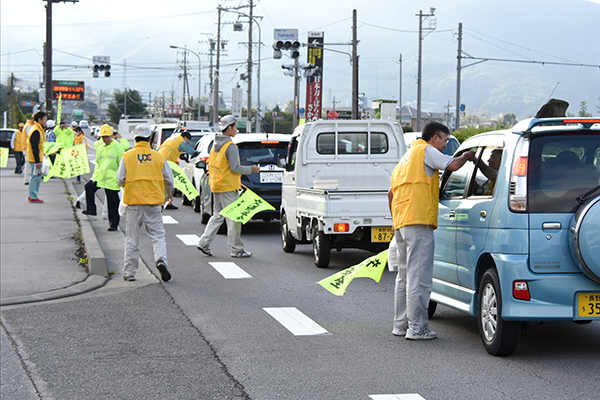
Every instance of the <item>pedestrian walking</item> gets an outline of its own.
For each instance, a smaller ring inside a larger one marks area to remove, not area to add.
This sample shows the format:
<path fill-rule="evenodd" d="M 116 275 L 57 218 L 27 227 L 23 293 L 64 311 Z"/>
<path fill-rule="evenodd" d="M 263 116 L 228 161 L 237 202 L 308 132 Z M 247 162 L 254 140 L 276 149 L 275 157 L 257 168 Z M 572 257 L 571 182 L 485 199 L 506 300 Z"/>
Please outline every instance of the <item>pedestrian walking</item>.
<path fill-rule="evenodd" d="M 241 175 L 260 171 L 260 167 L 256 165 L 248 166 L 242 166 L 240 163 L 238 147 L 233 143 L 232 139 L 237 133 L 237 121 L 231 114 L 221 118 L 219 128 L 222 133 L 215 136 L 214 144 L 209 157 L 209 182 L 213 196 L 213 213 L 199 242 L 197 248 L 203 253 L 209 256 L 213 255 L 209 247 L 216 235 L 225 218 L 220 214 L 221 210 L 238 199 L 240 195 L 241 185 Z M 231 257 L 238 258 L 252 257 L 252 253 L 244 249 L 244 244 L 241 238 L 241 223 L 227 218 L 226 220 L 228 231 L 228 241 Z"/>
<path fill-rule="evenodd" d="M 155 264 L 161 275 L 161 279 L 166 282 L 172 278 L 167 268 L 167 253 L 161 206 L 164 200 L 165 188 L 168 192 L 174 188 L 172 171 L 161 154 L 151 149 L 149 141 L 151 134 L 150 125 L 137 125 L 134 130 L 135 145 L 132 149 L 124 153 L 117 173 L 118 183 L 124 188 L 123 203 L 127 205 L 126 218 L 126 239 L 124 269 L 124 281 L 133 281 L 138 267 L 140 250 L 139 243 L 140 231 L 143 225 L 153 244 Z"/>
<path fill-rule="evenodd" d="M 200 152 L 195 151 L 193 147 L 189 144 L 191 139 L 191 134 L 186 131 L 182 131 L 180 135 L 168 138 L 160 147 L 159 151 L 167 161 L 177 163 L 182 152 L 185 152 L 193 157 L 197 156 Z M 164 208 L 169 209 L 179 209 L 174 205 L 170 203 Z"/>
<path fill-rule="evenodd" d="M 16 165 L 14 173 L 17 174 L 23 174 L 24 152 L 27 147 L 27 135 L 24 131 L 23 126 L 24 128 L 24 123 L 19 123 L 18 128 L 13 134 L 11 138 L 11 143 L 10 145 L 13 150 L 15 157 Z"/>
<path fill-rule="evenodd" d="M 27 160 L 30 165 L 31 175 L 29 185 L 29 194 L 28 201 L 31 203 L 44 203 L 38 196 L 39 189 L 42 179 L 42 164 L 44 155 L 43 150 L 45 139 L 45 134 L 44 134 L 47 117 L 46 113 L 40 111 L 34 114 L 33 119 L 34 123 L 32 128 L 29 132 L 27 139 Z"/>
<path fill-rule="evenodd" d="M 82 213 L 88 215 L 97 215 L 97 211 L 95 201 L 95 194 L 98 189 L 104 188 L 106 196 L 106 202 L 108 206 L 109 231 L 117 231 L 120 220 L 118 211 L 119 203 L 119 197 L 118 193 L 120 188 L 117 177 L 117 173 L 119 165 L 123 152 L 122 145 L 112 139 L 112 128 L 106 124 L 101 127 L 101 140 L 94 143 L 96 151 L 96 161 L 93 175 L 90 180 L 85 184 L 86 200 L 86 208 Z"/>
<path fill-rule="evenodd" d="M 412 143 L 410 148 L 399 161 L 391 176 L 391 188 L 388 193 L 389 204 L 397 243 L 398 271 L 395 284 L 395 314 L 392 334 L 412 340 L 433 339 L 438 335 L 429 329 L 428 308 L 432 286 L 434 246 L 433 232 L 437 227 L 439 192 L 439 169 L 457 170 L 469 160 L 474 160 L 474 152 L 469 151 L 456 158 L 442 154 L 450 133 L 448 127 L 440 123 L 430 122 L 423 127 L 422 138 Z"/>
<path fill-rule="evenodd" d="M 25 158 L 24 167 L 24 185 L 29 185 L 30 180 L 31 176 L 31 165 L 27 160 L 27 147 L 24 151 L 24 160 Z M 31 130 L 34 125 L 33 114 L 25 123 L 23 129 L 26 135 L 27 139 Z"/>
<path fill-rule="evenodd" d="M 87 158 L 87 140 L 84 136 L 84 135 L 83 131 L 81 127 L 77 126 L 74 130 L 75 133 L 74 146 L 76 146 L 80 144 L 85 144 L 85 154 Z M 81 177 L 79 174 L 77 177 L 77 182 L 81 183 Z"/>

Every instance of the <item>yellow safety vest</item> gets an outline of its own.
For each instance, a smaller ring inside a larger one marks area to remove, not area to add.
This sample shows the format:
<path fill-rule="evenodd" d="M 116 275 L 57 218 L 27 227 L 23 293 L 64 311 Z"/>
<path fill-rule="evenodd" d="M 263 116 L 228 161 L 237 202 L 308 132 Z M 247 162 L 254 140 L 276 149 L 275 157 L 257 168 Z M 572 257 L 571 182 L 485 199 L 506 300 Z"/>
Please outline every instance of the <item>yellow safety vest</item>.
<path fill-rule="evenodd" d="M 182 136 L 177 136 L 175 137 L 169 138 L 163 143 L 159 149 L 159 151 L 164 157 L 168 161 L 177 162 L 179 157 L 181 153 L 178 149 L 184 139 Z"/>
<path fill-rule="evenodd" d="M 100 144 L 96 146 L 96 162 L 94 172 L 91 179 L 96 182 L 98 187 L 117 191 L 121 189 L 118 183 L 117 172 L 123 152 L 121 144 L 114 140 L 107 146 L 106 146 L 102 140 L 99 140 Z"/>
<path fill-rule="evenodd" d="M 80 144 L 85 143 L 86 153 L 87 151 L 87 138 L 86 140 L 83 134 L 79 135 L 75 135 L 74 144 L 75 146 Z"/>
<path fill-rule="evenodd" d="M 213 145 L 209 158 L 209 183 L 213 193 L 218 193 L 229 192 L 241 189 L 241 174 L 236 174 L 231 171 L 228 159 L 226 157 L 226 150 L 230 145 L 234 145 L 232 141 L 227 141 L 217 153 Z"/>
<path fill-rule="evenodd" d="M 148 142 L 142 141 L 136 143 L 132 149 L 123 154 L 123 160 L 126 171 L 126 178 L 123 197 L 123 203 L 129 205 L 155 205 L 162 204 L 165 200 L 164 176 L 162 172 L 165 161 L 164 157 L 158 152 L 151 149 Z"/>
<path fill-rule="evenodd" d="M 27 162 L 36 162 L 34 157 L 33 152 L 32 146 L 30 140 L 32 135 L 34 131 L 39 131 L 39 162 L 41 163 L 43 159 L 44 153 L 43 149 L 45 141 L 45 136 L 43 127 L 39 123 L 35 122 L 27 137 Z"/>
<path fill-rule="evenodd" d="M 14 148 L 13 150 L 17 152 L 21 152 L 27 149 L 27 135 L 23 128 L 22 130 L 18 130 L 15 134 Z"/>
<path fill-rule="evenodd" d="M 424 166 L 425 149 L 429 145 L 424 140 L 420 139 L 412 143 L 409 150 L 401 159 L 393 171 L 391 179 L 391 187 L 393 195 L 392 204 L 392 212 L 393 224 L 395 231 L 407 225 L 431 225 L 436 229 L 437 225 L 439 198 L 439 171 L 436 170 L 433 177 L 427 176 Z"/>

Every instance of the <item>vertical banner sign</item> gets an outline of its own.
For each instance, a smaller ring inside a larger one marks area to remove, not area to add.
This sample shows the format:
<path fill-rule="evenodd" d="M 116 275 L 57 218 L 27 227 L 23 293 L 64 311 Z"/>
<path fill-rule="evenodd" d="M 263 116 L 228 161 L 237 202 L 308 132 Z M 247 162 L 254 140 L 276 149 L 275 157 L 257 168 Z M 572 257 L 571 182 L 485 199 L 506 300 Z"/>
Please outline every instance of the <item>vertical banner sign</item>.
<path fill-rule="evenodd" d="M 61 154 L 66 165 L 66 178 L 70 177 L 79 176 L 90 172 L 86 149 L 86 144 L 81 144 L 76 146 L 70 147 L 62 150 Z"/>
<path fill-rule="evenodd" d="M 58 100 L 57 117 L 56 116 L 55 126 L 58 127 L 60 126 L 61 117 L 62 107 L 62 94 L 63 93 L 59 94 Z"/>
<path fill-rule="evenodd" d="M 324 32 L 308 32 L 308 45 L 307 60 L 309 64 L 315 65 L 312 75 L 307 77 L 306 102 L 306 122 L 316 121 L 321 118 L 322 106 L 322 89 L 323 67 L 323 54 Z M 317 47 L 312 46 L 317 45 Z"/>
<path fill-rule="evenodd" d="M 11 150 L 8 148 L 0 147 L 0 167 L 2 168 L 6 168 L 8 163 L 9 150 Z"/>
<path fill-rule="evenodd" d="M 242 116 L 243 89 L 239 87 L 235 87 L 237 88 L 232 89 L 232 116 L 239 120 Z"/>

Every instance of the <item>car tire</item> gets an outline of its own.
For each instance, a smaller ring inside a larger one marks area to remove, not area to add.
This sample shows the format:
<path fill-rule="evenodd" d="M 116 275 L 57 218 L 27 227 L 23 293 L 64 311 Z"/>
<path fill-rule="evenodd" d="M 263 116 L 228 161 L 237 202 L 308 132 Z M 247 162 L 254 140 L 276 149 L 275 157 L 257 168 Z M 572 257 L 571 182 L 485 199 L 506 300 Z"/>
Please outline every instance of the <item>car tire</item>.
<path fill-rule="evenodd" d="M 296 241 L 289 231 L 287 221 L 287 217 L 284 212 L 281 216 L 280 225 L 281 233 L 282 247 L 284 252 L 289 253 L 294 253 L 296 245 Z"/>
<path fill-rule="evenodd" d="M 328 267 L 330 260 L 331 248 L 330 239 L 328 236 L 318 229 L 318 225 L 313 226 L 313 239 L 312 237 L 314 259 L 315 265 L 319 268 L 324 268 Z"/>
<path fill-rule="evenodd" d="M 512 354 L 516 349 L 520 335 L 522 323 L 513 321 L 506 321 L 501 317 L 502 313 L 502 298 L 499 280 L 497 273 L 494 269 L 490 269 L 484 273 L 479 286 L 478 305 L 478 323 L 480 335 L 484 346 L 488 353 L 495 356 L 507 356 Z"/>
<path fill-rule="evenodd" d="M 570 225 L 569 246 L 572 257 L 575 263 L 586 277 L 595 282 L 600 283 L 600 261 L 597 256 L 600 251 L 600 244 L 597 239 L 598 225 L 598 221 L 600 218 L 600 195 L 597 195 L 580 206 L 572 220 Z"/>
<path fill-rule="evenodd" d="M 437 302 L 430 300 L 428 306 L 428 318 L 430 318 L 431 319 L 434 315 L 437 308 Z"/>

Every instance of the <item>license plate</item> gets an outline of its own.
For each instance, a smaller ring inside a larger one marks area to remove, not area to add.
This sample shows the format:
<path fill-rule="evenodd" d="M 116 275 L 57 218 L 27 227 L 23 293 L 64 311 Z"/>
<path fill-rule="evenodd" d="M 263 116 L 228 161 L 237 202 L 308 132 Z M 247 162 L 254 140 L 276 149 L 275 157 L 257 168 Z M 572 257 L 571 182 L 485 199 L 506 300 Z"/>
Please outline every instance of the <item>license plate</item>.
<path fill-rule="evenodd" d="M 282 183 L 283 172 L 260 172 L 260 183 Z"/>
<path fill-rule="evenodd" d="M 372 227 L 371 230 L 371 238 L 372 242 L 390 242 L 394 236 L 394 232 L 392 227 Z"/>
<path fill-rule="evenodd" d="M 578 293 L 577 298 L 578 299 L 577 304 L 578 309 L 577 316 L 582 318 L 591 317 L 600 317 L 600 293 Z"/>

